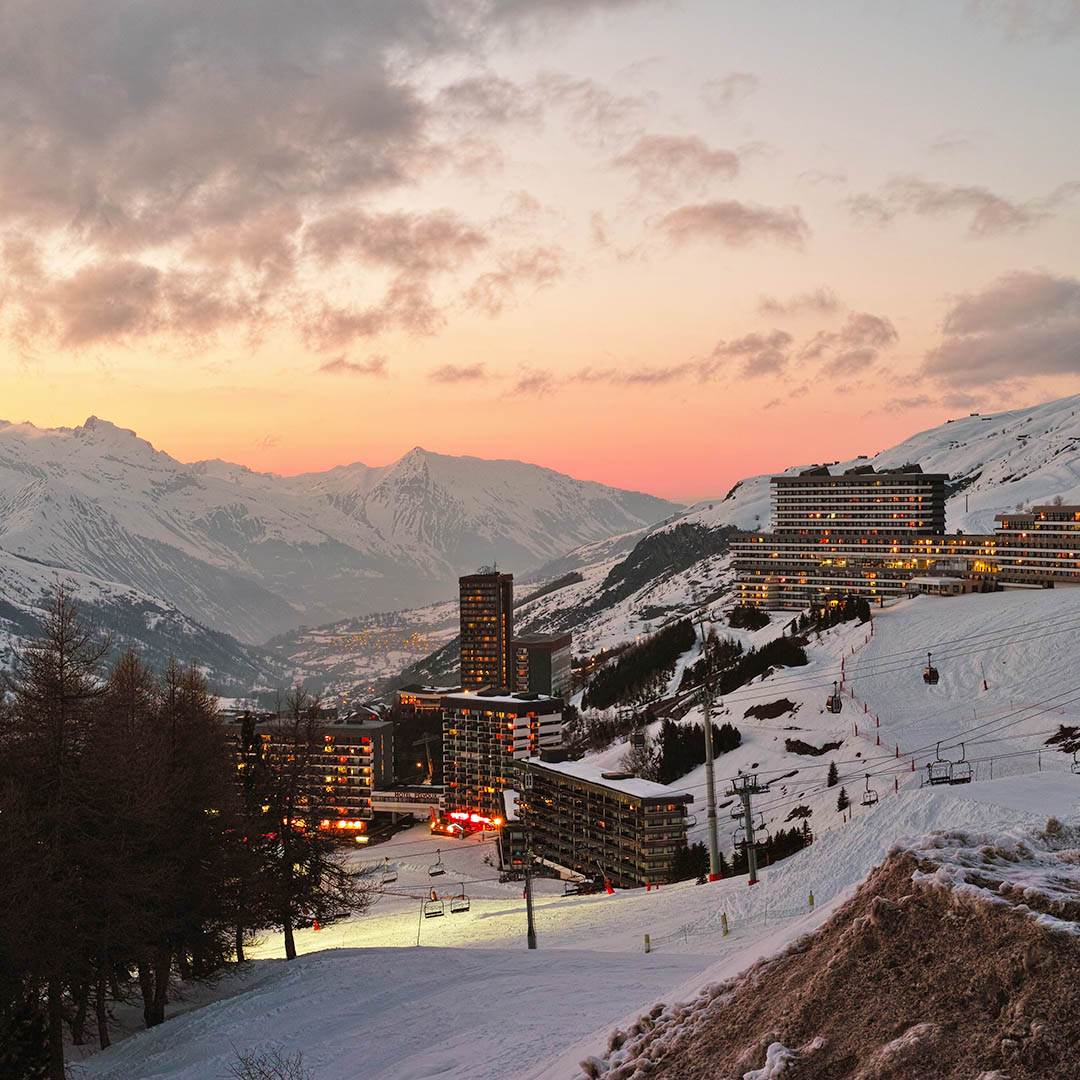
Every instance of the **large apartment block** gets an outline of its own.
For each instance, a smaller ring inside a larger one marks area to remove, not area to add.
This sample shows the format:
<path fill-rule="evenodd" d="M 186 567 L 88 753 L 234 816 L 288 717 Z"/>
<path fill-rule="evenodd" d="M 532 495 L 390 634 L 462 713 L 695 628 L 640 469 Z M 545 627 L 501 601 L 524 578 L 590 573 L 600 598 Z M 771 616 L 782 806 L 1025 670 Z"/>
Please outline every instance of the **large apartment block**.
<path fill-rule="evenodd" d="M 321 725 L 310 749 L 304 770 L 305 798 L 319 813 L 317 824 L 321 830 L 350 835 L 363 833 L 373 816 L 372 789 L 391 783 L 393 759 L 393 725 L 388 721 L 329 720 Z M 275 719 L 240 716 L 226 728 L 235 745 L 238 778 L 242 783 L 247 772 L 266 766 L 272 769 L 283 765 L 293 750 L 288 730 L 283 722 Z"/>
<path fill-rule="evenodd" d="M 468 690 L 487 688 L 510 690 L 514 685 L 514 659 L 512 647 L 513 579 L 512 574 L 501 574 L 494 571 L 483 571 L 459 578 L 460 626 L 460 671 L 462 688 Z"/>
<path fill-rule="evenodd" d="M 825 493 L 820 507 L 808 501 L 798 510 L 808 521 L 831 523 L 796 529 L 791 511 L 772 533 L 741 533 L 732 538 L 737 593 L 740 602 L 769 609 L 801 609 L 851 594 L 874 600 L 906 595 L 923 587 L 930 576 L 963 580 L 965 590 L 991 590 L 1003 586 L 1042 586 L 1080 584 L 1080 506 L 1036 506 L 1030 511 L 998 515 L 994 534 L 945 534 L 942 528 L 926 535 L 926 521 L 937 521 L 936 494 L 927 514 L 906 526 L 882 529 L 880 512 L 859 502 L 847 518 L 816 516 L 841 513 L 833 495 Z M 831 526 L 836 521 L 862 521 L 862 529 Z M 773 481 L 791 481 L 800 477 L 776 477 Z M 933 591 L 949 592 L 939 584 Z"/>
<path fill-rule="evenodd" d="M 933 535 L 945 532 L 945 496 L 946 474 L 924 474 L 919 465 L 910 465 L 876 472 L 872 465 L 858 466 L 833 475 L 827 467 L 818 466 L 793 475 L 780 475 L 772 477 L 775 532 L 823 535 L 881 533 L 892 535 Z"/>
<path fill-rule="evenodd" d="M 591 878 L 598 873 L 623 888 L 671 880 L 675 856 L 686 844 L 686 829 L 693 819 L 687 817 L 687 807 L 694 799 L 687 793 L 622 772 L 608 771 L 582 761 L 545 760 L 561 756 L 556 754 L 532 758 L 525 765 L 527 773 L 519 801 L 519 812 L 528 833 L 533 855 Z"/>
<path fill-rule="evenodd" d="M 443 737 L 443 776 L 447 811 L 469 811 L 493 820 L 504 818 L 503 789 L 516 787 L 522 761 L 562 742 L 563 704 L 561 700 L 536 694 L 510 694 L 488 691 L 447 695 L 444 702 Z"/>

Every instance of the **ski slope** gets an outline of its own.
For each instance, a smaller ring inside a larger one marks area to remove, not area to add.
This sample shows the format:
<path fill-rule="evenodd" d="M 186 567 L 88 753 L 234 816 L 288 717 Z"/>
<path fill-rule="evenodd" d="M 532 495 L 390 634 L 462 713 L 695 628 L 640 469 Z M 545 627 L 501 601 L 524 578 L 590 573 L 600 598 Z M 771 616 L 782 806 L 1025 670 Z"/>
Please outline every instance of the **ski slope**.
<path fill-rule="evenodd" d="M 728 978 L 822 923 L 899 841 L 910 845 L 937 829 L 968 829 L 990 834 L 1045 824 L 1048 815 L 1080 823 L 1080 779 L 1058 752 L 1014 758 L 1003 755 L 1031 749 L 1074 710 L 1039 712 L 979 743 L 976 722 L 1010 723 L 1007 711 L 1058 695 L 1064 702 L 1075 680 L 1069 661 L 1080 619 L 1080 589 L 949 598 L 921 598 L 875 613 L 873 628 L 849 622 L 810 641 L 807 666 L 776 671 L 723 698 L 713 718 L 731 720 L 744 734 L 743 746 L 717 759 L 722 847 L 731 852 L 728 779 L 750 769 L 771 786 L 754 804 L 767 829 L 782 827 L 794 806 L 810 807 L 815 843 L 785 861 L 762 868 L 760 884 L 748 889 L 745 875 L 700 886 L 692 883 L 565 898 L 558 882 L 540 880 L 536 889 L 537 952 L 525 949 L 526 911 L 520 883 L 499 883 L 492 842 L 435 840 L 422 824 L 354 857 L 381 877 L 384 861 L 397 874 L 367 914 L 324 929 L 297 932 L 298 961 L 285 964 L 280 934 L 266 937 L 244 975 L 223 988 L 223 999 L 120 1042 L 81 1065 L 86 1080 L 198 1080 L 222 1075 L 236 1047 L 302 1050 L 316 1080 L 562 1080 L 580 1075 L 576 1063 L 604 1049 L 611 1028 L 636 1018 L 655 1001 L 689 1000 L 703 984 Z M 934 741 L 967 736 L 981 779 L 963 786 L 920 787 Z M 443 897 L 469 895 L 469 912 L 424 920 L 420 907 L 432 886 Z M 837 792 L 824 783 L 829 760 L 834 760 L 855 804 L 850 813 L 836 812 Z M 825 696 L 842 666 L 851 697 L 838 717 L 824 711 Z M 941 682 L 929 689 L 920 678 L 928 640 L 940 651 Z M 793 711 L 764 721 L 745 716 L 747 708 L 782 698 L 792 702 Z M 814 745 L 840 740 L 837 751 L 816 758 L 784 749 L 790 736 Z M 705 819 L 702 768 L 678 785 L 694 792 L 701 838 Z M 880 798 L 875 807 L 862 807 L 858 796 L 868 770 Z M 992 781 L 982 761 L 998 754 L 1003 765 Z M 623 743 L 593 760 L 615 761 L 627 749 Z M 447 873 L 431 878 L 429 868 L 439 860 Z"/>

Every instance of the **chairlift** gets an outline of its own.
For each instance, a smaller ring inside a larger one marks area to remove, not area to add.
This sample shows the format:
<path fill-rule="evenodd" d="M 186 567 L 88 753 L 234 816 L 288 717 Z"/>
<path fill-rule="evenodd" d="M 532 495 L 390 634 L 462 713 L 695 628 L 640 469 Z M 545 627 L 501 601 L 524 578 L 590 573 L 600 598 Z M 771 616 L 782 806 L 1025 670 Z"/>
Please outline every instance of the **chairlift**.
<path fill-rule="evenodd" d="M 927 783 L 931 785 L 947 784 L 951 782 L 951 771 L 952 763 L 940 757 L 940 743 L 937 744 L 935 761 L 928 763 L 927 768 L 928 772 Z"/>
<path fill-rule="evenodd" d="M 462 885 L 462 891 L 459 895 L 451 897 L 451 905 L 450 910 L 452 914 L 468 912 L 470 909 L 470 899 L 464 892 L 463 883 Z"/>
<path fill-rule="evenodd" d="M 772 840 L 771 832 L 766 827 L 763 814 L 761 814 L 755 837 L 755 846 L 767 846 L 771 844 Z M 763 832 L 764 839 L 759 838 Z"/>
<path fill-rule="evenodd" d="M 384 857 L 384 865 L 381 876 L 381 884 L 386 885 L 397 881 L 398 877 L 397 870 L 390 867 L 388 857 Z"/>
<path fill-rule="evenodd" d="M 961 745 L 961 757 L 958 761 L 950 763 L 950 783 L 955 784 L 970 783 L 972 779 L 972 774 L 971 763 L 966 761 L 966 753 L 963 742 Z"/>
<path fill-rule="evenodd" d="M 833 682 L 833 693 L 827 698 L 826 705 L 827 711 L 834 714 L 838 714 L 842 711 L 843 705 L 842 698 L 838 691 L 838 685 L 836 681 Z"/>
<path fill-rule="evenodd" d="M 439 899 L 430 899 L 424 902 L 423 914 L 425 918 L 439 917 L 444 915 L 444 902 Z"/>
<path fill-rule="evenodd" d="M 927 652 L 927 665 L 923 673 L 923 680 L 925 684 L 932 685 L 937 684 L 939 680 L 939 673 L 937 669 L 931 665 L 931 653 Z"/>
<path fill-rule="evenodd" d="M 869 786 L 869 774 L 866 774 L 866 784 L 864 792 L 862 796 L 862 805 L 867 807 L 875 805 L 879 802 L 879 797 L 876 791 Z"/>
<path fill-rule="evenodd" d="M 446 873 L 446 868 L 441 859 L 441 851 L 437 848 L 437 861 L 433 864 L 429 865 L 428 869 L 428 873 L 430 877 L 440 876 Z"/>
<path fill-rule="evenodd" d="M 642 729 L 636 729 L 631 733 L 630 740 L 631 747 L 635 749 L 643 749 L 646 744 L 646 732 Z"/>

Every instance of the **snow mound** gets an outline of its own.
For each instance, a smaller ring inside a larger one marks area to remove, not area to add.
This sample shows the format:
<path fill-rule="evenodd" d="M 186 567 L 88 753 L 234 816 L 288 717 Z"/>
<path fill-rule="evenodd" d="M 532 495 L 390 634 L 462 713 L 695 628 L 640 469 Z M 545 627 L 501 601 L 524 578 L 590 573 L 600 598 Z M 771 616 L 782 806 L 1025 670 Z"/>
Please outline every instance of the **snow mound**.
<path fill-rule="evenodd" d="M 714 1080 L 718 1077 L 757 1080 L 849 1076 L 859 1080 L 897 1080 L 921 1075 L 950 1080 L 1007 1076 L 1012 1080 L 1045 1080 L 1080 1076 L 1080 828 L 1051 819 L 1044 828 L 985 835 L 946 830 L 898 846 L 820 930 L 803 936 L 735 978 L 705 986 L 689 1003 L 659 1005 L 610 1039 L 606 1054 L 582 1061 L 580 1075 L 597 1080 Z"/>

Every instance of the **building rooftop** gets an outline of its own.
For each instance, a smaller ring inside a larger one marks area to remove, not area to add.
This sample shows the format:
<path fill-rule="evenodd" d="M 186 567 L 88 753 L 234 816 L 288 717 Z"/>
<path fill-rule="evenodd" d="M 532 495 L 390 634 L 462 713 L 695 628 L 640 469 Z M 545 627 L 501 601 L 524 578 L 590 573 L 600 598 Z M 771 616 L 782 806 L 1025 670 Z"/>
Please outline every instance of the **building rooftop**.
<path fill-rule="evenodd" d="M 497 705 L 510 706 L 520 709 L 553 705 L 560 711 L 563 706 L 562 700 L 542 694 L 525 692 L 509 693 L 504 690 L 481 690 L 477 691 L 463 691 L 447 695 L 447 700 L 459 705 Z"/>
<path fill-rule="evenodd" d="M 525 760 L 528 766 L 551 771 L 616 790 L 635 797 L 645 799 L 677 799 L 692 803 L 692 796 L 673 787 L 606 769 L 585 761 L 547 762 L 538 756 Z"/>

